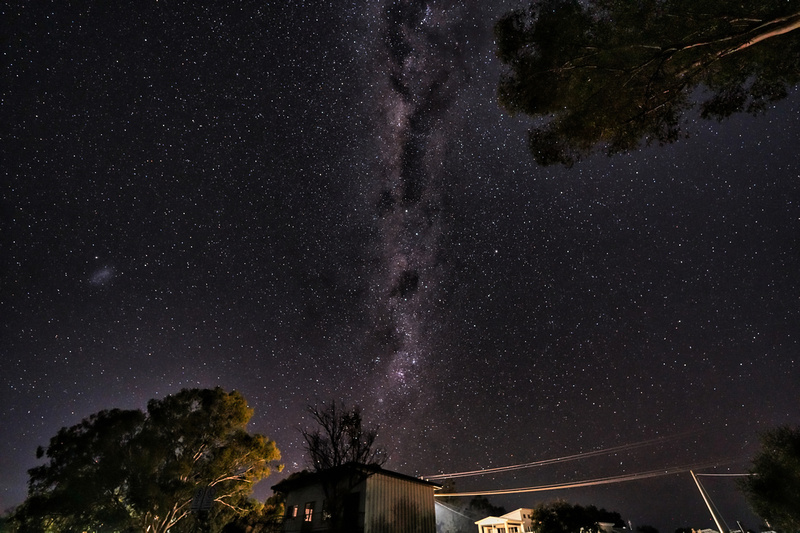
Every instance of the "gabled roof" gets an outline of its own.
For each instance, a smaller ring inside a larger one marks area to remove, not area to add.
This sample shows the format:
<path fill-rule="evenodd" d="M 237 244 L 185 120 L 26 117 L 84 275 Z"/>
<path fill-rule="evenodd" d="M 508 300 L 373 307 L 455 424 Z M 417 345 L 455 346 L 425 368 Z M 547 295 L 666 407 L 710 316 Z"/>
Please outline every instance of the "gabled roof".
<path fill-rule="evenodd" d="M 505 514 L 501 517 L 489 516 L 485 518 L 475 522 L 475 524 L 480 525 L 505 525 L 510 523 L 513 524 L 522 524 L 522 520 L 514 518 L 507 517 Z"/>
<path fill-rule="evenodd" d="M 273 491 L 278 492 L 285 493 L 314 484 L 320 483 L 326 478 L 329 480 L 355 473 L 367 477 L 375 474 L 379 474 L 406 481 L 420 484 L 430 486 L 434 488 L 441 488 L 441 486 L 429 481 L 392 471 L 384 469 L 377 465 L 368 465 L 362 464 L 351 463 L 320 472 L 303 471 L 293 475 L 272 486 Z"/>
<path fill-rule="evenodd" d="M 498 525 L 511 523 L 516 524 L 523 524 L 523 519 L 522 515 L 524 511 L 528 511 L 532 512 L 532 510 L 527 508 L 519 508 L 515 510 L 498 517 L 492 516 L 488 516 L 476 522 L 477 525 Z"/>

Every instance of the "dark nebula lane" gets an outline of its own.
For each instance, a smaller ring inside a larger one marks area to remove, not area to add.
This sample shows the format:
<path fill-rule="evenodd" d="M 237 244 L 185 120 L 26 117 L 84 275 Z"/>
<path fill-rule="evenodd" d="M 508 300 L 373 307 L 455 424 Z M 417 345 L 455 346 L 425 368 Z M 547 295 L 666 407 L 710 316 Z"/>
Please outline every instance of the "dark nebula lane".
<path fill-rule="evenodd" d="M 752 456 L 761 430 L 799 423 L 800 269 L 800 92 L 796 89 L 757 116 L 741 115 L 719 122 L 690 117 L 692 138 L 623 155 L 587 157 L 570 168 L 536 166 L 526 145 L 529 118 L 504 114 L 496 99 L 503 67 L 497 58 L 492 25 L 520 2 L 475 0 L 277 1 L 142 0 L 134 2 L 6 2 L 2 143 L 3 192 L 0 237 L 0 512 L 24 501 L 28 469 L 40 464 L 34 452 L 60 430 L 102 409 L 135 408 L 185 387 L 239 389 L 255 412 L 250 429 L 276 440 L 289 476 L 306 466 L 300 434 L 308 404 L 335 399 L 360 406 L 392 454 L 387 467 L 412 475 L 472 471 L 581 454 L 586 460 L 457 479 L 461 491 L 554 485 Z M 651 524 L 668 533 L 679 527 L 713 527 L 690 479 L 679 475 L 491 500 L 510 509 L 559 497 L 618 511 L 635 524 Z M 709 478 L 722 512 L 757 528 L 734 484 L 723 478 Z M 677 434 L 691 436 L 639 449 L 624 446 Z M 258 498 L 269 497 L 273 476 L 255 488 Z M 714 470 L 734 473 L 748 464 L 745 459 Z"/>
<path fill-rule="evenodd" d="M 380 111 L 375 118 L 375 139 L 379 145 L 380 161 L 375 167 L 375 187 L 372 193 L 380 238 L 381 263 L 372 295 L 376 322 L 384 332 L 384 362 L 378 371 L 385 373 L 385 382 L 378 388 L 391 406 L 398 399 L 404 404 L 418 405 L 425 386 L 426 374 L 437 371 L 428 337 L 437 329 L 436 299 L 446 268 L 441 261 L 441 234 L 446 231 L 442 201 L 442 184 L 448 178 L 444 160 L 450 138 L 451 105 L 467 74 L 460 50 L 458 5 L 411 0 L 385 3 L 380 7 L 381 17 L 379 49 L 375 52 L 380 61 L 374 73 Z"/>

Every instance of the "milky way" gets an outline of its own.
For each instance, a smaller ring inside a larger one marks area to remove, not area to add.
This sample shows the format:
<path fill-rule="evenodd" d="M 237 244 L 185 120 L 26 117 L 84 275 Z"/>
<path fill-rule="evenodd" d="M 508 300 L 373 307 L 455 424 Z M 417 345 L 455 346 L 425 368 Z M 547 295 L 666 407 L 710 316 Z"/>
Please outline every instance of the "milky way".
<path fill-rule="evenodd" d="M 379 147 L 380 159 L 375 166 L 375 186 L 370 198 L 375 212 L 381 240 L 379 247 L 381 264 L 372 288 L 377 333 L 382 338 L 385 380 L 379 388 L 395 402 L 399 399 L 403 406 L 423 390 L 426 375 L 435 371 L 429 340 L 440 325 L 436 310 L 442 278 L 448 273 L 441 256 L 441 238 L 446 225 L 441 188 L 446 177 L 443 162 L 448 149 L 448 135 L 454 119 L 449 113 L 451 102 L 465 79 L 465 68 L 462 64 L 458 8 L 452 5 L 412 0 L 387 4 L 380 8 L 380 68 L 374 72 L 376 96 L 379 108 L 375 139 Z"/>
<path fill-rule="evenodd" d="M 592 157 L 569 169 L 536 167 L 525 145 L 528 118 L 506 116 L 497 104 L 496 91 L 502 68 L 495 55 L 492 24 L 519 2 L 384 0 L 348 3 L 335 0 L 277 2 L 164 0 L 132 3 L 10 3 L 2 108 L 4 211 L 0 264 L 0 359 L 0 424 L 4 454 L 0 458 L 0 511 L 24 500 L 28 468 L 41 464 L 34 452 L 59 430 L 103 409 L 137 407 L 186 387 L 220 387 L 242 391 L 255 413 L 249 429 L 276 439 L 289 475 L 306 466 L 299 432 L 307 405 L 332 398 L 360 406 L 392 454 L 387 467 L 408 474 L 460 472 L 561 457 L 689 432 L 692 442 L 650 447 L 563 465 L 457 480 L 461 491 L 574 482 L 733 457 L 732 470 L 744 467 L 762 429 L 798 422 L 800 171 L 800 94 L 796 90 L 758 117 L 734 117 L 723 123 L 699 122 L 693 139 L 612 158 Z M 609 508 L 663 529 L 711 526 L 690 478 L 677 476 L 546 495 Z M 742 500 L 731 483 L 718 506 L 729 510 Z M 525 495 L 491 503 L 532 506 L 542 499 Z M 277 478 L 271 477 L 255 489 L 263 500 Z"/>

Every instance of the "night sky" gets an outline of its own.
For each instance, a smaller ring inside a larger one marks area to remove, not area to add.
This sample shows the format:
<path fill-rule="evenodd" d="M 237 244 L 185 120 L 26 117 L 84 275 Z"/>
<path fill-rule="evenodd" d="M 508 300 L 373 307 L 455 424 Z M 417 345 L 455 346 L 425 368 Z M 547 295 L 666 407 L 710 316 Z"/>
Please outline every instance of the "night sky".
<path fill-rule="evenodd" d="M 308 423 L 304 407 L 334 398 L 360 405 L 392 454 L 387 467 L 407 474 L 430 475 L 525 463 L 614 448 L 618 451 L 497 475 L 458 479 L 458 489 L 477 490 L 537 486 L 692 466 L 709 473 L 743 473 L 758 445 L 758 433 L 780 424 L 800 425 L 800 91 L 757 116 L 737 116 L 721 124 L 690 118 L 690 138 L 616 157 L 595 156 L 567 169 L 538 167 L 524 147 L 528 118 L 506 116 L 494 98 L 501 66 L 494 55 L 491 25 L 517 1 L 227 1 L 140 0 L 135 2 L 3 2 L 2 175 L 0 302 L 0 511 L 22 502 L 36 450 L 60 429 L 104 408 L 135 408 L 186 387 L 220 387 L 242 391 L 255 413 L 249 428 L 276 440 L 287 469 L 256 487 L 259 497 L 270 495 L 269 485 L 306 465 L 298 428 Z M 492 498 L 509 509 L 559 498 L 618 511 L 635 526 L 649 523 L 668 533 L 679 527 L 714 527 L 688 472 L 622 483 Z M 759 526 L 729 477 L 703 479 L 729 525 Z"/>

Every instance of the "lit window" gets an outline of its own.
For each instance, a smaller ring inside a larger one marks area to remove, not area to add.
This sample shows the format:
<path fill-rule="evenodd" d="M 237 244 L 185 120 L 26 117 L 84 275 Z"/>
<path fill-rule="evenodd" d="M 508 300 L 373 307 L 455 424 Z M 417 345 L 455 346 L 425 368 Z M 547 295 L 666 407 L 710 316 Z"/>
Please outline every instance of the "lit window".
<path fill-rule="evenodd" d="M 286 510 L 286 514 L 287 518 L 296 518 L 297 516 L 298 508 L 297 504 L 292 506 L 288 506 Z"/>
<path fill-rule="evenodd" d="M 310 522 L 312 521 L 313 513 L 314 502 L 309 502 L 305 504 L 304 521 L 306 522 Z"/>

